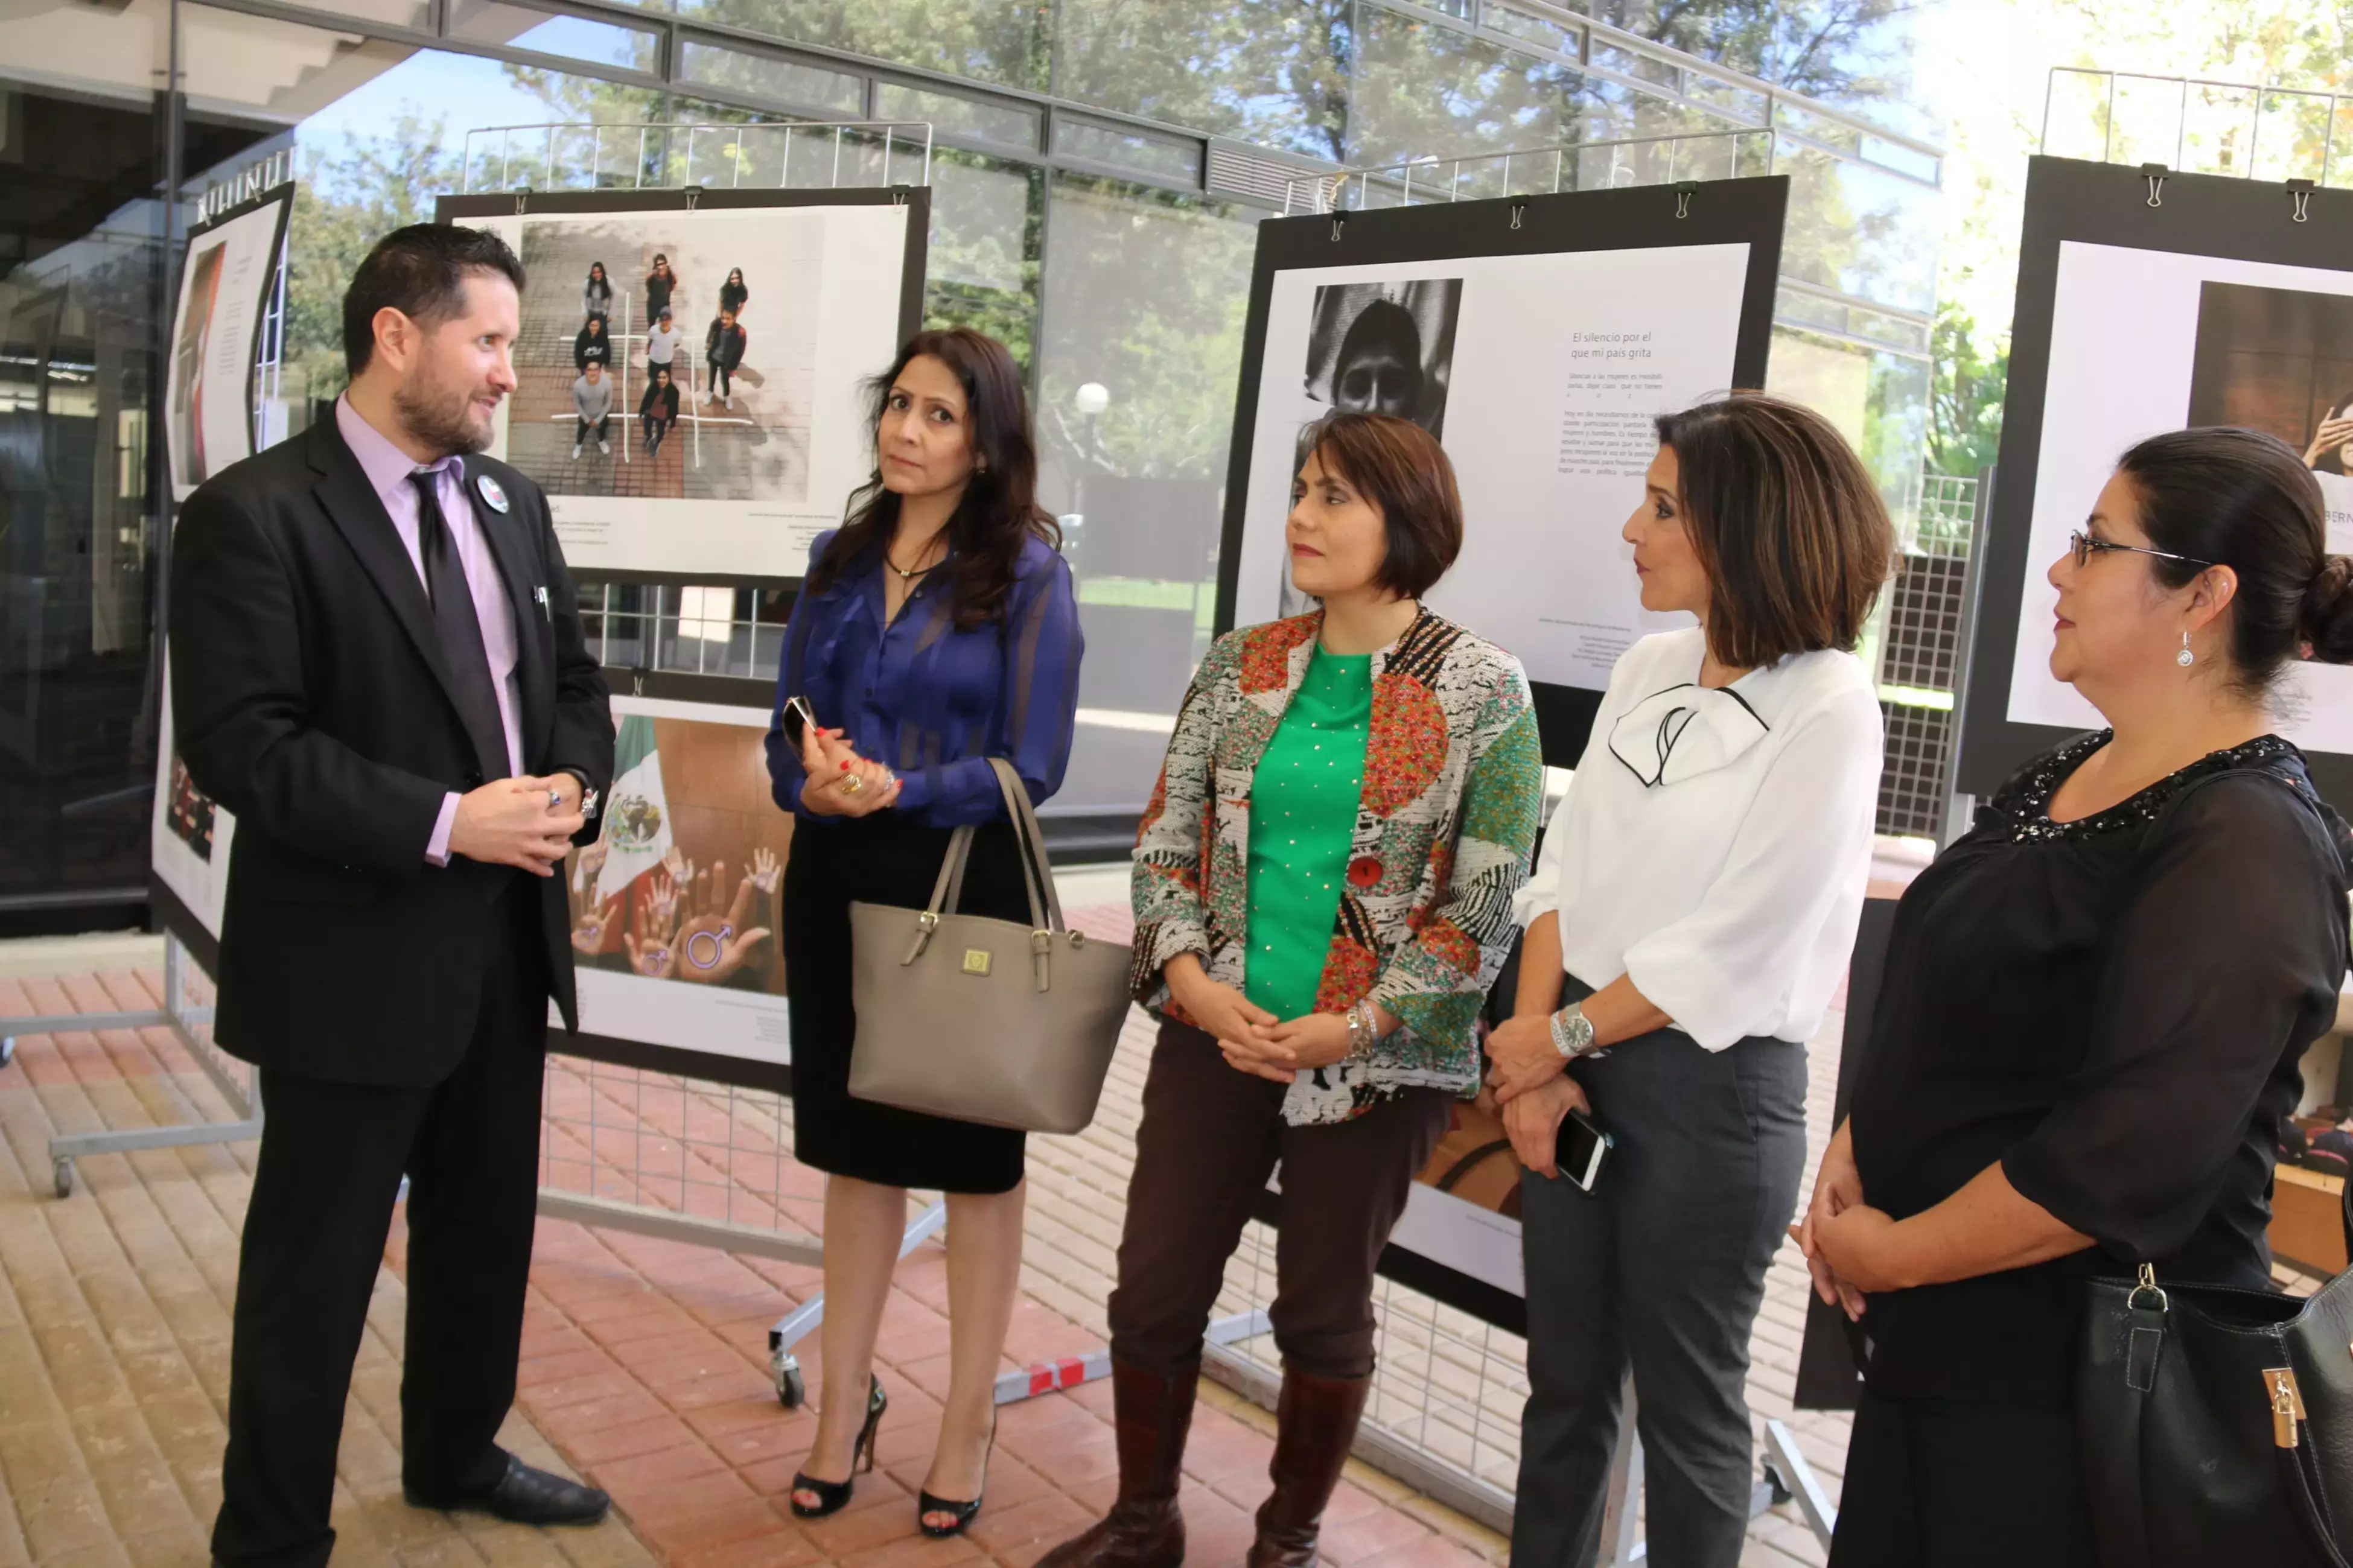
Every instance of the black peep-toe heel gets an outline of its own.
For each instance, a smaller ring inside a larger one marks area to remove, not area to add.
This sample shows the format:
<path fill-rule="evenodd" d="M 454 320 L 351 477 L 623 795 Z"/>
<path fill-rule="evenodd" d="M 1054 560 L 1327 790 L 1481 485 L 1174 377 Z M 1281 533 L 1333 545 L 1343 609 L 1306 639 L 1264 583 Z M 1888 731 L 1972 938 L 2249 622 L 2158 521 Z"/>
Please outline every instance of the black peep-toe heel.
<path fill-rule="evenodd" d="M 797 1472 L 792 1479 L 791 1510 L 796 1516 L 807 1519 L 823 1518 L 839 1511 L 851 1500 L 855 1476 L 861 1471 L 871 1472 L 875 1464 L 875 1443 L 881 1419 L 887 1406 L 887 1398 L 877 1377 L 870 1376 L 870 1396 L 865 1418 L 853 1447 L 850 1477 L 839 1481 L 823 1481 Z M 797 1495 L 803 1491 L 813 1492 L 819 1500 L 816 1506 L 804 1505 Z"/>

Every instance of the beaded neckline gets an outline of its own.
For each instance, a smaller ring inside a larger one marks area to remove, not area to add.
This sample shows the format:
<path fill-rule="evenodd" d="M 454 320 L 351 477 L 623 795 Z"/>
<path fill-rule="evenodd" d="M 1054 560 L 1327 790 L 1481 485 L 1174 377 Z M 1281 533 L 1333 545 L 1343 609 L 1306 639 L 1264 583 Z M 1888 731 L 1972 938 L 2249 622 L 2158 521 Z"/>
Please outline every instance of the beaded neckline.
<path fill-rule="evenodd" d="M 2049 805 L 2057 789 L 2089 755 L 2108 742 L 2114 731 L 2104 730 L 2081 736 L 2049 753 L 2020 781 L 2010 799 L 2002 803 L 2013 841 L 2075 841 L 2147 826 L 2185 787 L 2213 773 L 2299 754 L 2295 746 L 2279 737 L 2266 734 L 2232 748 L 2213 752 L 2108 808 L 2063 824 L 2049 817 Z"/>

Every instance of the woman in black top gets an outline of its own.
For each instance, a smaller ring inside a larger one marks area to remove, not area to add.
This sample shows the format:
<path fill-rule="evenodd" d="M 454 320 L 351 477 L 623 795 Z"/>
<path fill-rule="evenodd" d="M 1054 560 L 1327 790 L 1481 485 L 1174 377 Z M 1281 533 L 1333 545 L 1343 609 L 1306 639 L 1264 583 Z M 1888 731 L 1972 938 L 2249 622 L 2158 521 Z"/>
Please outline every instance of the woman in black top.
<path fill-rule="evenodd" d="M 2293 448 L 2252 430 L 2199 429 L 2154 437 L 2129 450 L 2049 579 L 2057 591 L 2052 668 L 2112 723 L 2030 763 L 1982 808 L 1976 826 L 1914 881 L 1900 905 L 1849 1119 L 1831 1141 L 1800 1236 L 1822 1296 L 1859 1312 L 1870 1349 L 1831 1563 L 1837 1568 L 1955 1563 L 2027 1568 L 2092 1562 L 2072 1411 L 2084 1280 L 2154 1264 L 2158 1279 L 2271 1289 L 2266 1233 L 2277 1128 L 2299 1100 L 2301 1053 L 2332 1024 L 2348 957 L 2348 830 L 2315 793 L 2297 749 L 2271 732 L 2267 694 L 2300 646 L 2330 663 L 2353 660 L 2353 558 L 2326 556 L 2318 489 Z"/>
<path fill-rule="evenodd" d="M 657 253 L 652 259 L 651 266 L 644 283 L 646 319 L 649 322 L 656 321 L 662 310 L 672 305 L 673 295 L 679 281 L 665 255 Z"/>
<path fill-rule="evenodd" d="M 670 367 L 657 364 L 641 399 L 638 411 L 641 418 L 645 453 L 649 459 L 654 457 L 679 416 L 680 397 L 678 388 L 671 383 Z"/>
<path fill-rule="evenodd" d="M 588 317 L 575 338 L 575 368 L 583 372 L 592 363 L 610 367 L 610 342 L 606 333 L 604 317 Z"/>
<path fill-rule="evenodd" d="M 744 284 L 742 270 L 738 268 L 731 270 L 720 291 L 720 307 L 723 311 L 733 311 L 740 318 L 748 298 L 748 290 Z"/>

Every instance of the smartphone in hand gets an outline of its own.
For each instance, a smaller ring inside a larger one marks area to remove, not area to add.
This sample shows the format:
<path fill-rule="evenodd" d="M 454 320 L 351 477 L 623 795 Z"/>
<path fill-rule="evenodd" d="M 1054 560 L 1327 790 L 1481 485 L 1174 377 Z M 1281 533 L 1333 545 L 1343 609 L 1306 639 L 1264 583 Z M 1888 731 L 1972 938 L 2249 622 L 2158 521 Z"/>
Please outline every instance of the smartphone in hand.
<path fill-rule="evenodd" d="M 807 699 L 797 695 L 786 700 L 783 705 L 781 717 L 784 735 L 797 753 L 805 750 L 807 736 L 821 729 Z"/>
<path fill-rule="evenodd" d="M 1572 1108 L 1563 1120 L 1556 1135 L 1556 1166 L 1561 1177 L 1588 1194 L 1595 1193 L 1603 1163 L 1615 1141 L 1583 1112 Z"/>

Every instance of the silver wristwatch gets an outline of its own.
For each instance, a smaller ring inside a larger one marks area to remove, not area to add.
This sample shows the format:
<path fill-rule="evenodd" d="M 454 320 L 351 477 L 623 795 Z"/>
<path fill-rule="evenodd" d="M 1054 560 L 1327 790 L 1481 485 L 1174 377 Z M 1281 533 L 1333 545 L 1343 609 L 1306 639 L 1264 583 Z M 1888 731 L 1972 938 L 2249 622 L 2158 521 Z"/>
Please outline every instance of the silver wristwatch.
<path fill-rule="evenodd" d="M 1599 1054 L 1601 1048 L 1596 1045 L 1594 1026 L 1582 1012 L 1581 1003 L 1576 1003 L 1552 1015 L 1549 1021 L 1551 1037 L 1556 1048 L 1563 1058 L 1573 1060 Z"/>

